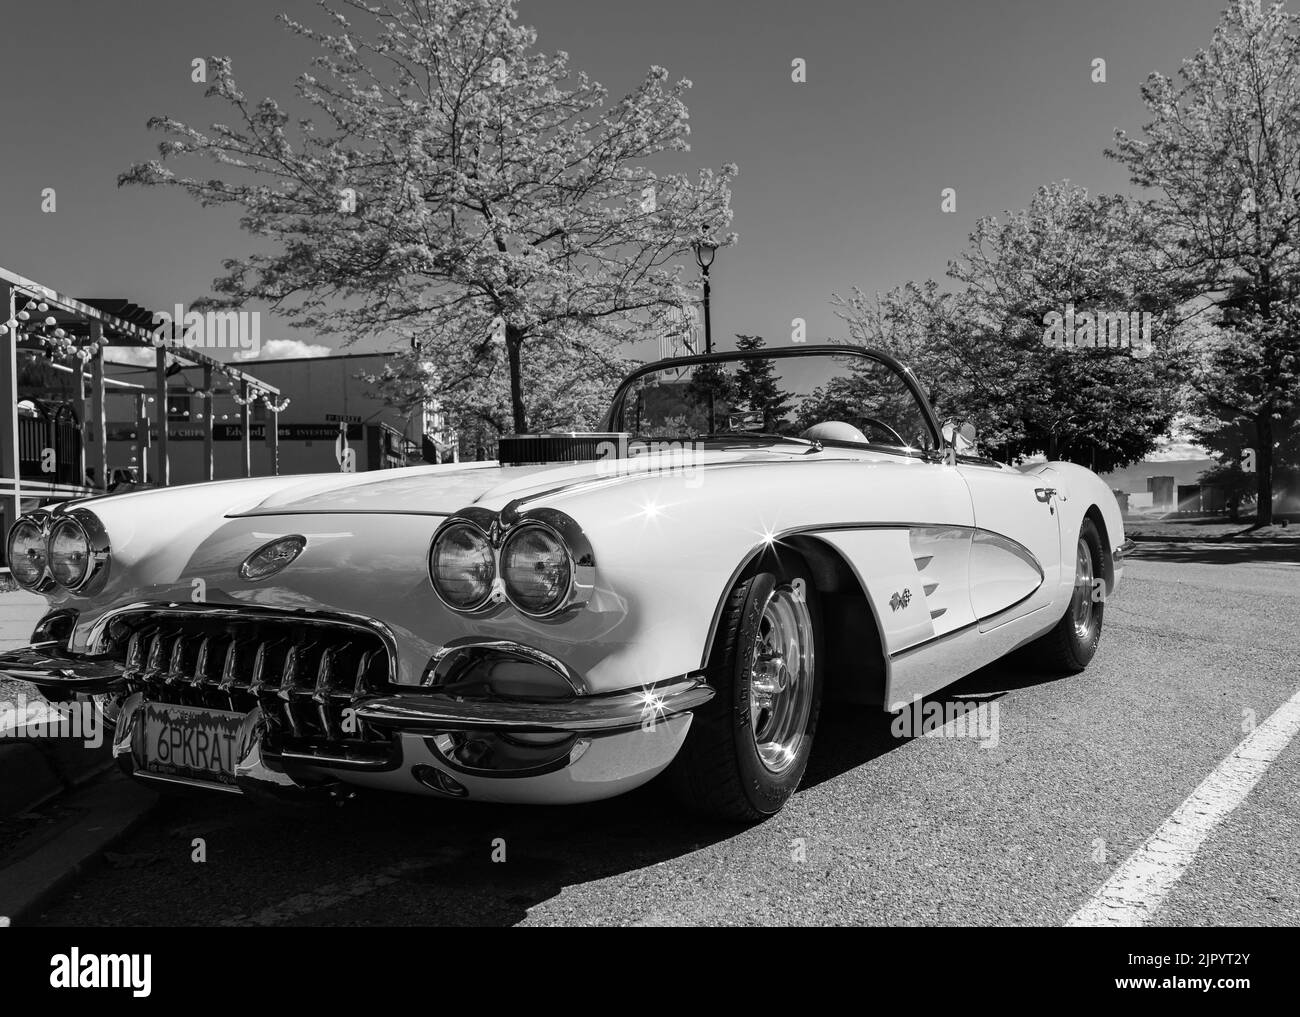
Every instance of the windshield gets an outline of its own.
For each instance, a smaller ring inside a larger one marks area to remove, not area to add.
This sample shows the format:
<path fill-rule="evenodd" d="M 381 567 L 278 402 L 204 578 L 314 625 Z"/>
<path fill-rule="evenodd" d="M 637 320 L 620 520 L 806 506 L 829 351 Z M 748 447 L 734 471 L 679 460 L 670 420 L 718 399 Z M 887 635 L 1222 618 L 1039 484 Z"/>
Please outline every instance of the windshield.
<path fill-rule="evenodd" d="M 615 396 L 610 429 L 630 433 L 633 438 L 648 440 L 714 439 L 730 441 L 800 439 L 832 445 L 869 445 L 921 451 L 938 447 L 931 420 L 900 371 L 863 351 L 828 352 L 823 348 L 740 353 L 703 363 L 688 362 L 663 366 L 632 377 Z"/>

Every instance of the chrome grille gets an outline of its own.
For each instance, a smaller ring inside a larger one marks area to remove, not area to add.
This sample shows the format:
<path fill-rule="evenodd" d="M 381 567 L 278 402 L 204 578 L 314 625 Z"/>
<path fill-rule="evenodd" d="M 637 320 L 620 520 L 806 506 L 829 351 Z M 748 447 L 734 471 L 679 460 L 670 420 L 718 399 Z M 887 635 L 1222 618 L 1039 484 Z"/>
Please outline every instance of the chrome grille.
<path fill-rule="evenodd" d="M 389 691 L 391 659 L 388 644 L 379 632 L 360 624 L 223 609 L 201 610 L 167 609 L 122 613 L 107 626 L 104 653 L 125 663 L 124 677 L 132 690 L 144 691 L 150 701 L 247 712 L 260 705 L 271 729 L 285 739 L 310 743 L 387 741 L 387 736 L 368 730 L 363 722 L 344 717 L 348 707 L 363 697 Z"/>

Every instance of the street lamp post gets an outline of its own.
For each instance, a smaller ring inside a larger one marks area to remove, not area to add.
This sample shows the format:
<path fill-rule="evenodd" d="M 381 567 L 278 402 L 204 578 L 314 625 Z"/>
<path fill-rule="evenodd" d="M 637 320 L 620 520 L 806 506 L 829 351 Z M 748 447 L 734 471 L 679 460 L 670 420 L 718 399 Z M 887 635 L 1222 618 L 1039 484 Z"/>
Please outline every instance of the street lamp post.
<path fill-rule="evenodd" d="M 710 305 L 710 268 L 715 256 L 718 244 L 708 240 L 700 240 L 695 243 L 694 250 L 697 262 L 702 271 L 703 279 L 703 304 L 705 329 L 706 353 L 712 353 Z"/>

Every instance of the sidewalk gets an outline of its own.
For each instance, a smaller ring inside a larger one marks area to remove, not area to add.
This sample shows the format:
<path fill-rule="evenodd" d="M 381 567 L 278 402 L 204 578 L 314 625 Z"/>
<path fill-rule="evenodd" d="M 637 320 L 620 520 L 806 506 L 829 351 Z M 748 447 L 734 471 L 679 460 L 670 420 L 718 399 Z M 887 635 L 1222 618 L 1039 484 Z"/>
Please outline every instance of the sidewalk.
<path fill-rule="evenodd" d="M 91 747 L 84 721 L 78 737 L 49 730 L 48 722 L 60 715 L 30 684 L 0 676 L 0 924 L 22 923 L 147 816 L 158 796 L 115 772 L 111 754 L 111 733 L 99 726 L 96 746 Z M 28 645 L 33 627 L 46 610 L 45 599 L 27 592 L 0 592 L 0 650 Z M 89 711 L 89 702 L 79 706 Z"/>
<path fill-rule="evenodd" d="M 0 592 L 0 651 L 27 645 L 34 627 L 47 610 L 46 600 L 39 595 L 20 590 Z"/>
<path fill-rule="evenodd" d="M 103 743 L 92 748 L 82 738 L 51 737 L 39 723 L 28 729 L 28 723 L 39 720 L 44 708 L 50 706 L 32 685 L 0 676 L 0 817 L 24 812 L 62 793 L 80 786 L 112 765 L 107 732 L 101 734 Z M 0 592 L 0 650 L 28 645 L 33 627 L 47 609 L 44 598 L 22 591 Z"/>
<path fill-rule="evenodd" d="M 1126 537 L 1138 542 L 1185 543 L 1217 543 L 1300 544 L 1300 524 L 1285 526 L 1278 524 L 1256 529 L 1249 521 L 1230 522 L 1167 519 L 1154 520 L 1125 518 L 1124 523 Z"/>

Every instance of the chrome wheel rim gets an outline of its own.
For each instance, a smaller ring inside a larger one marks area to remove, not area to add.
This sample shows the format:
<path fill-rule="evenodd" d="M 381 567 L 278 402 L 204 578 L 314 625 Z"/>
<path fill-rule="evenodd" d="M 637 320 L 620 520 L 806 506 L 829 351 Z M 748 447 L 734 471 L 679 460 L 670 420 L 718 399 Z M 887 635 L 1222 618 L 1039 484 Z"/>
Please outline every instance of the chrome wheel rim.
<path fill-rule="evenodd" d="M 750 731 L 760 760 L 768 771 L 779 774 L 789 769 L 797 759 L 805 737 L 805 730 L 812 704 L 815 669 L 812 619 L 805 601 L 788 585 L 773 589 L 764 606 L 749 671 Z"/>
<path fill-rule="evenodd" d="M 1091 549 L 1087 542 L 1081 537 L 1077 543 L 1076 564 L 1076 576 L 1072 607 L 1073 622 L 1078 640 L 1085 643 L 1092 638 L 1096 622 L 1096 614 L 1092 594 L 1094 579 L 1094 573 Z"/>

